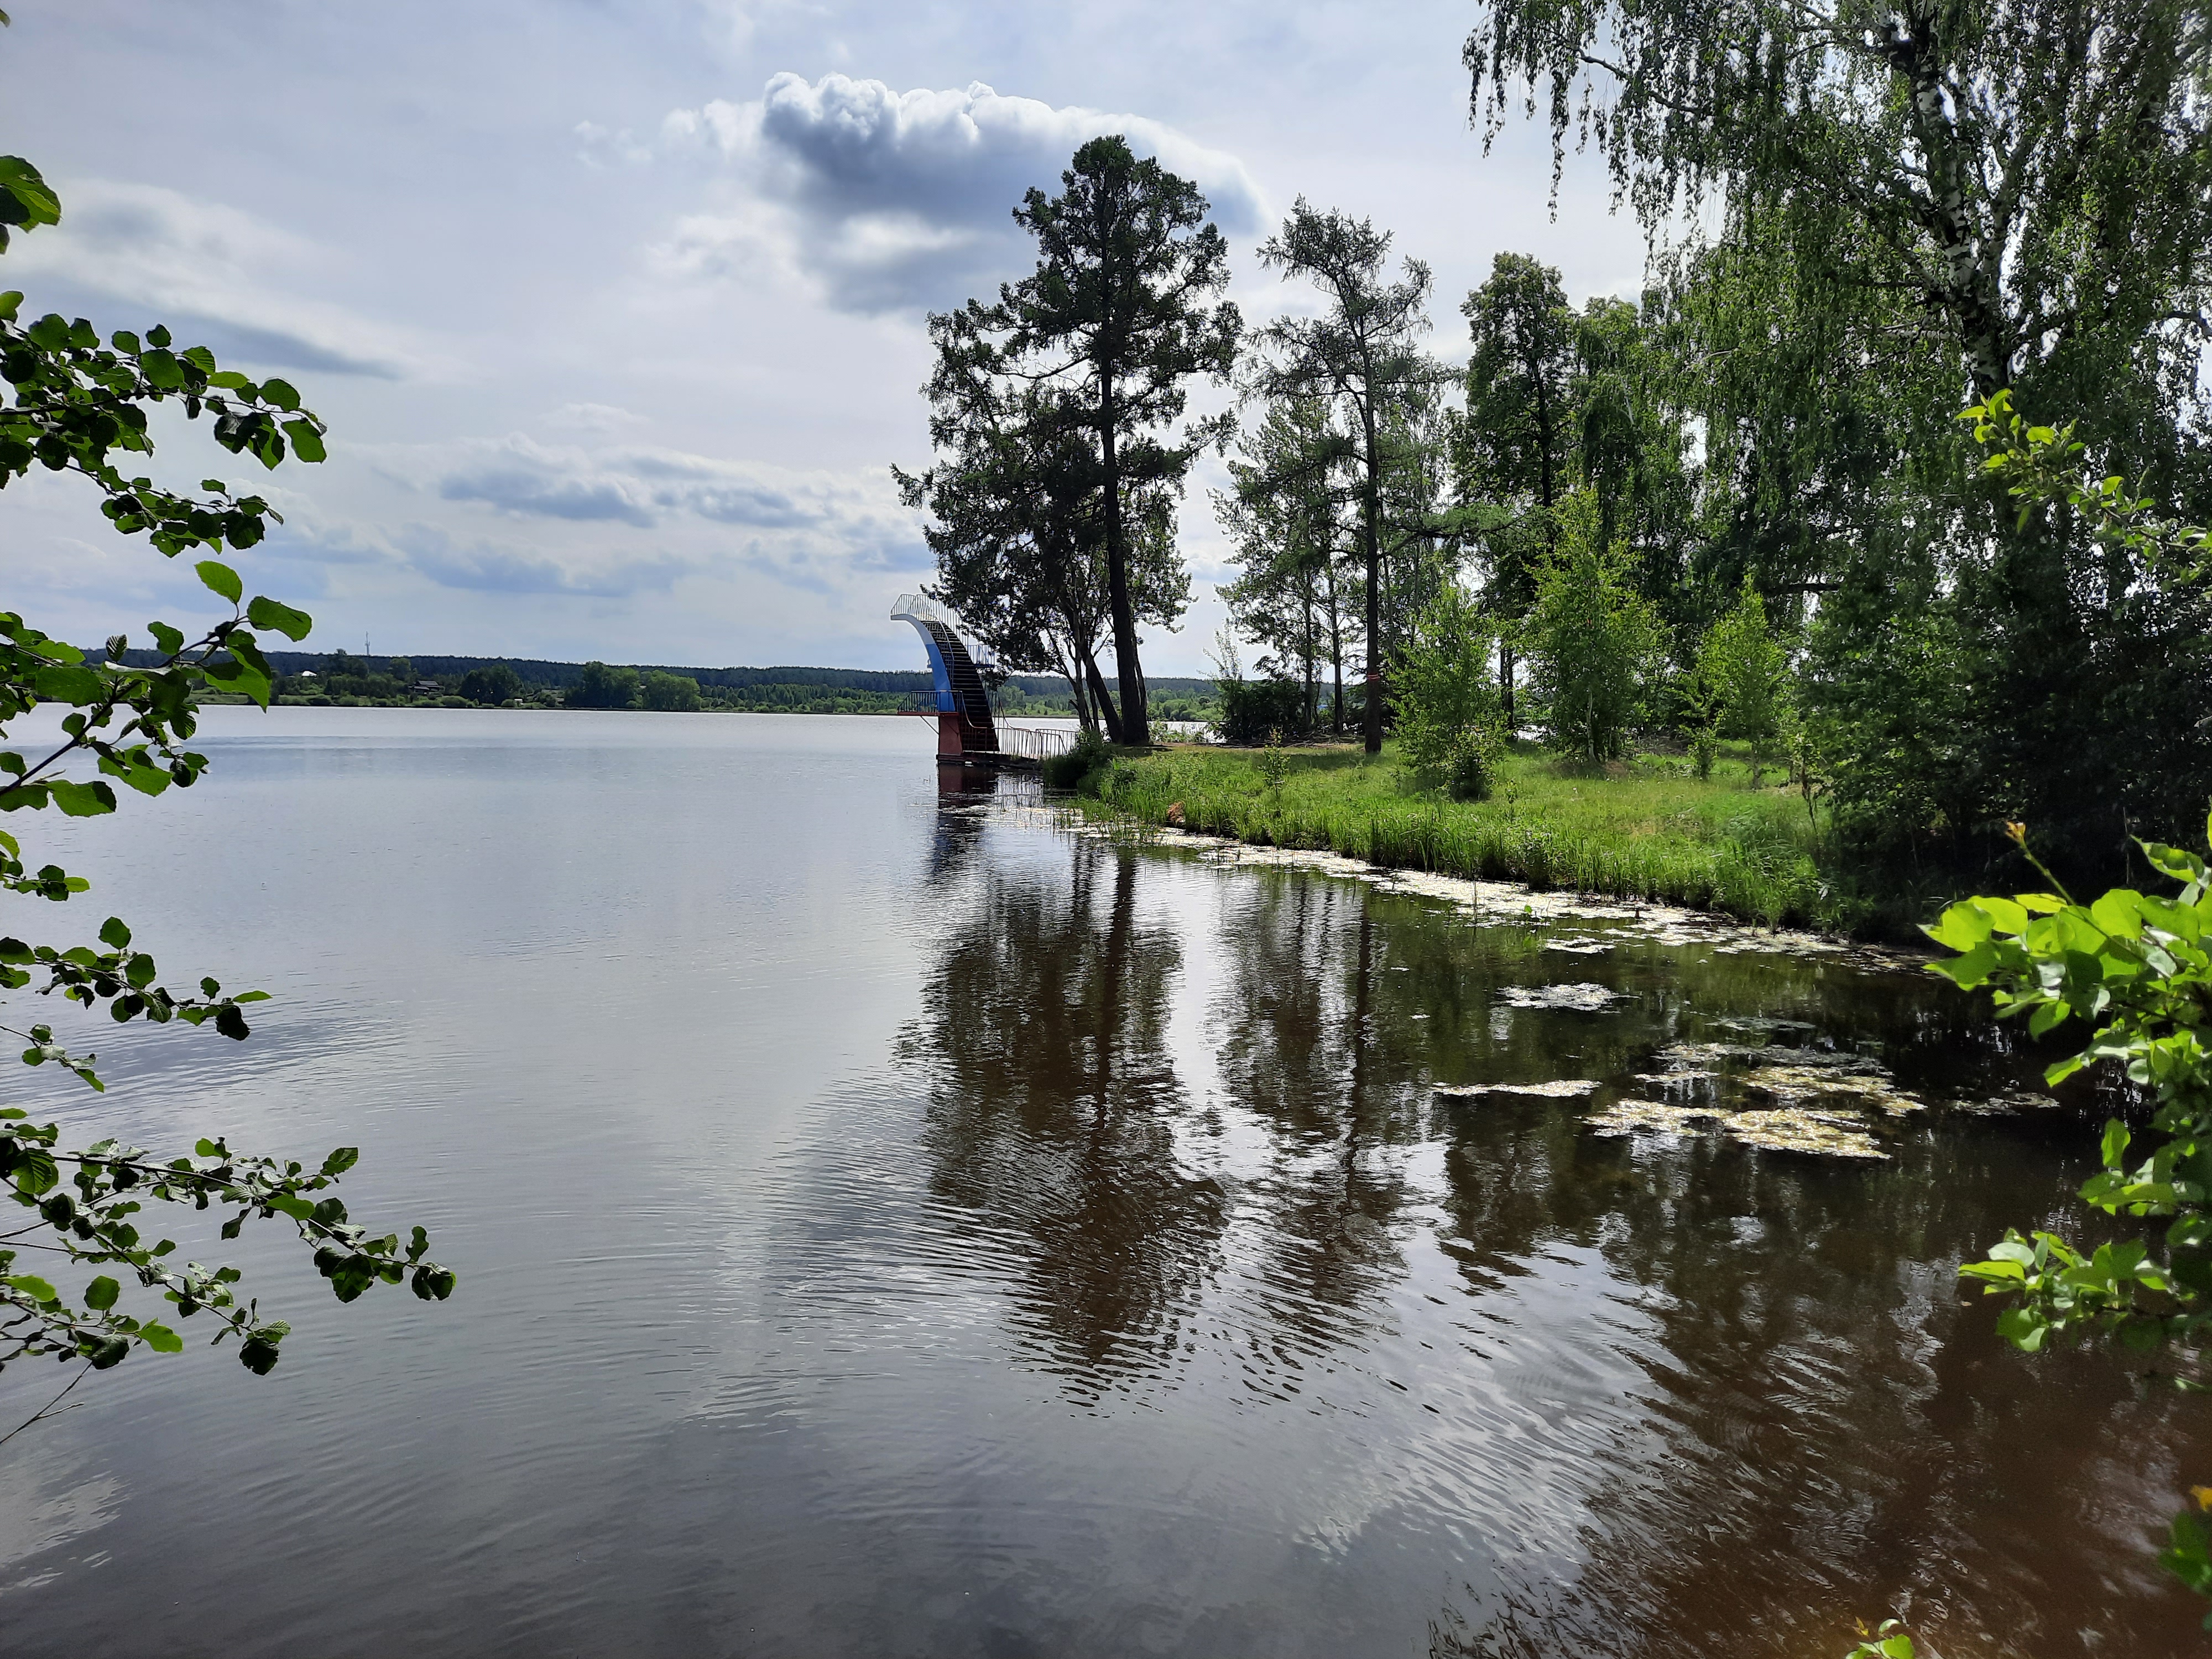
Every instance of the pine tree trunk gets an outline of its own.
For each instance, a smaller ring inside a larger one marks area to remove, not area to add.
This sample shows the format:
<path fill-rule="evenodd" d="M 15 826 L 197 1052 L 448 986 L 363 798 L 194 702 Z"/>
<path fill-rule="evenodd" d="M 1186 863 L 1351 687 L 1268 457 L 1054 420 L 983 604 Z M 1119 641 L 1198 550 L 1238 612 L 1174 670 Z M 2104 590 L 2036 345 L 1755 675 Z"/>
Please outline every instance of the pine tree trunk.
<path fill-rule="evenodd" d="M 1104 725 L 1108 740 L 1118 744 L 1123 742 L 1122 725 L 1092 653 L 1086 649 L 1082 653 L 1082 662 L 1091 686 L 1091 695 Z"/>
<path fill-rule="evenodd" d="M 1366 662 L 1363 715 L 1364 749 L 1369 754 L 1378 753 L 1382 745 L 1383 684 L 1381 633 L 1379 518 L 1379 457 L 1376 451 L 1371 393 L 1361 410 L 1365 446 L 1365 483 L 1364 509 L 1364 535 L 1367 585 L 1365 599 Z"/>
<path fill-rule="evenodd" d="M 1127 574 L 1126 538 L 1120 486 L 1115 424 L 1117 418 L 1112 364 L 1100 364 L 1100 424 L 1109 568 L 1109 601 L 1120 696 L 1119 722 L 1122 734 L 1116 741 L 1137 743 L 1149 741 L 1149 722 L 1145 685 L 1139 659 L 1135 620 Z"/>

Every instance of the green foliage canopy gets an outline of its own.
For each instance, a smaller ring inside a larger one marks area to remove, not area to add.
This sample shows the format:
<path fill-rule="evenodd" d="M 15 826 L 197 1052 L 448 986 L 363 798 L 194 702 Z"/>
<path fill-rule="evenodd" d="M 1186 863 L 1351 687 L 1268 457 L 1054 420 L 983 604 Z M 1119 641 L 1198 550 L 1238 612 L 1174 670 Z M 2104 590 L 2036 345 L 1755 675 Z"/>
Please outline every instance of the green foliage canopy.
<path fill-rule="evenodd" d="M 480 704 L 494 706 L 501 705 L 520 696 L 523 688 L 522 680 L 514 669 L 504 663 L 495 663 L 471 669 L 461 678 L 458 690 L 460 696 Z"/>
<path fill-rule="evenodd" d="M 578 684 L 568 692 L 566 701 L 571 708 L 607 709 L 629 708 L 635 704 L 639 686 L 638 671 L 630 667 L 613 667 L 595 659 L 584 664 Z"/>
<path fill-rule="evenodd" d="M 1040 259 L 1032 275 L 1002 289 L 997 307 L 969 303 L 975 337 L 995 340 L 996 363 L 1063 392 L 1062 410 L 1091 435 L 1097 459 L 1107 570 L 1108 611 L 1116 659 L 1120 718 L 1127 732 L 1139 739 L 1150 729 L 1137 629 L 1139 607 L 1131 571 L 1129 503 L 1162 488 L 1177 490 L 1192 459 L 1204 448 L 1227 441 L 1230 419 L 1194 421 L 1177 439 L 1160 435 L 1182 417 L 1193 376 L 1228 377 L 1242 331 L 1238 308 L 1217 298 L 1228 284 L 1226 239 L 1206 218 L 1207 203 L 1194 184 L 1134 154 L 1121 135 L 1095 138 L 1078 149 L 1056 198 L 1032 187 L 1013 216 L 1036 240 Z"/>
<path fill-rule="evenodd" d="M 702 707 L 699 682 L 690 677 L 660 672 L 648 672 L 641 678 L 638 696 L 641 708 L 663 712 L 696 712 Z"/>

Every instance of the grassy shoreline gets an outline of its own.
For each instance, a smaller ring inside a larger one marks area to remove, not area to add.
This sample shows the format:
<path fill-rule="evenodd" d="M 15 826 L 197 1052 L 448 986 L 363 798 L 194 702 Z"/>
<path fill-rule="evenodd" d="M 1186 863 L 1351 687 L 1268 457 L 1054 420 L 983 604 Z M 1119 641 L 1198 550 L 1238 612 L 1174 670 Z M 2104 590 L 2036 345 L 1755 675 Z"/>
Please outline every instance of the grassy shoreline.
<path fill-rule="evenodd" d="M 1342 747 L 1281 750 L 1279 782 L 1265 775 L 1262 751 L 1185 746 L 1116 757 L 1085 779 L 1075 803 L 1085 813 L 1180 827 L 1258 844 L 1331 851 L 1384 866 L 1680 905 L 1765 926 L 1808 926 L 1842 932 L 1855 920 L 1820 867 L 1826 826 L 1770 768 L 1765 787 L 1753 788 L 1747 763 L 1730 754 L 1702 781 L 1677 757 L 1650 756 L 1600 769 L 1573 766 L 1525 744 L 1506 755 L 1490 800 L 1453 802 L 1404 767 L 1389 745 L 1377 758 Z"/>

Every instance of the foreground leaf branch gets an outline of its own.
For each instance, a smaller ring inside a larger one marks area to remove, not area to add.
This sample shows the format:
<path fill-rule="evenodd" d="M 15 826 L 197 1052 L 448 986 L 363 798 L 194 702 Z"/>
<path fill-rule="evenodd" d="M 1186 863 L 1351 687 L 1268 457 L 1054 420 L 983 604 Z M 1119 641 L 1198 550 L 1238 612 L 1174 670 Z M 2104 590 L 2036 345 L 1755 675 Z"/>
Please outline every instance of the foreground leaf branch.
<path fill-rule="evenodd" d="M 2087 1249 L 2052 1230 L 2008 1231 L 1984 1260 L 1964 1263 L 1960 1273 L 2009 1304 L 1996 1320 L 1999 1333 L 2025 1352 L 2038 1352 L 2055 1340 L 2085 1337 L 2115 1342 L 2135 1354 L 2168 1356 L 2164 1378 L 2183 1392 L 2209 1391 L 2197 1370 L 2212 1323 L 2212 875 L 2197 854 L 2154 842 L 2140 844 L 2153 868 L 2182 884 L 2172 898 L 2119 888 L 2084 906 L 2064 890 L 1970 898 L 1948 907 L 1928 933 L 1960 954 L 1932 967 L 1963 988 L 1990 990 L 2001 1017 L 2026 1016 L 2031 1034 L 2042 1036 L 2075 1019 L 2092 1028 L 2087 1045 L 2045 1070 L 2053 1085 L 2096 1064 L 2113 1064 L 2152 1101 L 2150 1150 L 2136 1157 L 2137 1134 L 2118 1116 L 2106 1121 L 2099 1145 L 2101 1169 L 2081 1187 L 2081 1198 L 2105 1216 L 2165 1222 L 2144 1236 L 2110 1239 Z M 2198 1593 L 2212 1595 L 2212 1536 L 2194 1509 L 2175 1516 L 2160 1562 Z M 2025 826 L 2012 825 L 2013 838 L 2027 852 Z"/>
<path fill-rule="evenodd" d="M 2120 887 L 2080 903 L 2030 848 L 2025 823 L 2011 823 L 2006 831 L 2049 890 L 1967 899 L 1947 907 L 1928 934 L 1958 954 L 1930 967 L 1965 989 L 1989 991 L 2000 1018 L 2025 1018 L 2031 1036 L 2041 1038 L 2077 1022 L 2089 1031 L 2086 1043 L 2045 1069 L 2053 1086 L 2095 1066 L 2117 1069 L 2150 1103 L 2147 1137 L 2115 1115 L 2104 1124 L 2098 1171 L 2081 1188 L 2080 1198 L 2108 1218 L 2164 1224 L 2086 1248 L 2053 1230 L 2008 1231 L 1984 1260 L 1963 1264 L 1960 1273 L 2008 1304 L 1996 1320 L 2000 1334 L 2030 1354 L 2061 1340 L 2089 1338 L 2166 1362 L 2149 1373 L 2188 1393 L 2212 1391 L 2202 1374 L 2202 1353 L 2212 1334 L 2212 872 L 2197 854 L 2154 842 L 2136 842 L 2151 871 L 2179 885 L 2171 897 Z M 2165 520 L 2117 478 L 2085 476 L 2072 430 L 2032 424 L 2002 392 L 1965 412 L 1988 453 L 1984 465 L 2028 514 L 2052 506 L 2082 514 L 2096 536 L 2136 553 L 2154 580 L 2195 581 L 2209 541 L 2204 529 Z M 2160 1563 L 2193 1589 L 2212 1596 L 2212 1537 L 2203 1518 L 2212 1489 L 2197 1486 L 2192 1508 L 2174 1517 Z"/>
<path fill-rule="evenodd" d="M 0 1364 L 46 1358 L 106 1370 L 138 1348 L 174 1353 L 184 1340 L 173 1324 L 203 1314 L 252 1372 L 270 1371 L 290 1328 L 240 1294 L 238 1267 L 179 1259 L 179 1245 L 146 1222 L 151 1204 L 225 1211 L 219 1237 L 234 1241 L 249 1220 L 287 1220 L 339 1301 L 351 1303 L 375 1285 L 408 1283 L 418 1298 L 445 1300 L 456 1274 L 430 1257 L 428 1231 L 383 1232 L 355 1222 L 331 1189 L 359 1155 L 343 1146 L 315 1165 L 234 1151 L 222 1138 L 199 1139 L 189 1155 L 163 1157 L 109 1137 L 83 1146 L 13 1106 L 0 1109 L 0 1182 L 27 1218 L 0 1234 Z M 85 319 L 20 321 L 21 294 L 0 293 L 0 376 L 13 391 L 0 404 L 0 489 L 39 466 L 88 479 L 118 532 L 144 536 L 163 556 L 252 549 L 280 519 L 266 500 L 207 479 L 196 497 L 125 476 L 118 458 L 152 454 L 147 410 L 174 398 L 191 421 L 208 416 L 217 444 L 272 469 L 286 459 L 323 460 L 325 428 L 288 383 L 223 371 L 204 347 L 177 348 L 165 328 L 101 337 Z M 0 611 L 0 744 L 11 723 L 46 705 L 63 708 L 60 739 L 32 748 L 0 746 L 0 812 L 56 809 L 69 817 L 100 817 L 118 809 L 115 781 L 147 798 L 196 782 L 210 763 L 191 747 L 200 695 L 223 690 L 266 708 L 273 679 L 257 636 L 272 631 L 296 642 L 312 626 L 307 614 L 246 588 L 232 565 L 210 556 L 195 566 L 202 585 L 231 608 L 230 616 L 200 631 L 151 622 L 152 662 L 132 665 L 128 636 L 110 637 L 99 658 Z M 267 997 L 201 977 L 195 993 L 173 993 L 122 918 L 107 917 L 94 945 L 59 945 L 0 935 L 0 992 L 32 992 L 106 1013 L 114 1023 L 206 1025 L 236 1041 L 250 1036 L 244 1008 Z M 0 234 L 59 222 L 60 203 L 28 161 L 0 157 Z M 88 891 L 89 883 L 52 862 L 33 867 L 16 835 L 0 830 L 0 892 L 61 903 Z M 64 1043 L 50 1024 L 0 1024 L 29 1066 L 60 1066 L 97 1092 L 106 1088 L 94 1054 Z M 161 1303 L 160 1316 L 123 1307 L 131 1283 Z M 94 775 L 70 775 L 87 758 Z"/>

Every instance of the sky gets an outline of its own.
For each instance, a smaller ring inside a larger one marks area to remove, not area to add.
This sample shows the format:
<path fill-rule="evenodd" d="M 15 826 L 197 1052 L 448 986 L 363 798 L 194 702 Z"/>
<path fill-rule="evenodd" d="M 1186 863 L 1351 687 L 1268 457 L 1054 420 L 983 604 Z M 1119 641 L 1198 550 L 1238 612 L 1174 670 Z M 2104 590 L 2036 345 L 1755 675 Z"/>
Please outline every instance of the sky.
<path fill-rule="evenodd" d="M 1644 242 L 1595 161 L 1570 156 L 1553 212 L 1549 138 L 1534 125 L 1506 129 L 1486 155 L 1458 58 L 1473 4 L 1167 3 L 828 3 L 762 0 L 11 0 L 0 46 L 0 151 L 27 156 L 61 193 L 63 224 L 16 238 L 0 262 L 0 286 L 108 331 L 162 322 L 235 368 L 288 378 L 330 426 L 328 462 L 263 473 L 178 417 L 158 422 L 157 477 L 252 483 L 284 514 L 284 526 L 239 561 L 249 585 L 313 612 L 312 648 L 684 664 L 914 667 L 912 633 L 886 613 L 931 575 L 920 519 L 900 505 L 889 469 L 927 465 L 926 317 L 1026 273 L 1035 255 L 1010 215 L 1028 186 L 1052 187 L 1080 142 L 1111 131 L 1200 185 L 1232 249 L 1232 297 L 1251 322 L 1313 303 L 1252 258 L 1297 196 L 1372 221 L 1435 272 L 1434 350 L 1464 356 L 1460 302 L 1501 251 L 1530 252 L 1560 268 L 1571 299 L 1637 290 Z M 9 609 L 81 641 L 214 614 L 189 571 L 108 529 L 83 481 L 33 472 L 0 497 Z M 1223 614 L 1213 587 L 1233 576 L 1207 496 L 1224 475 L 1210 460 L 1194 472 L 1180 525 L 1198 599 L 1180 629 L 1146 639 L 1150 672 L 1200 673 Z"/>

